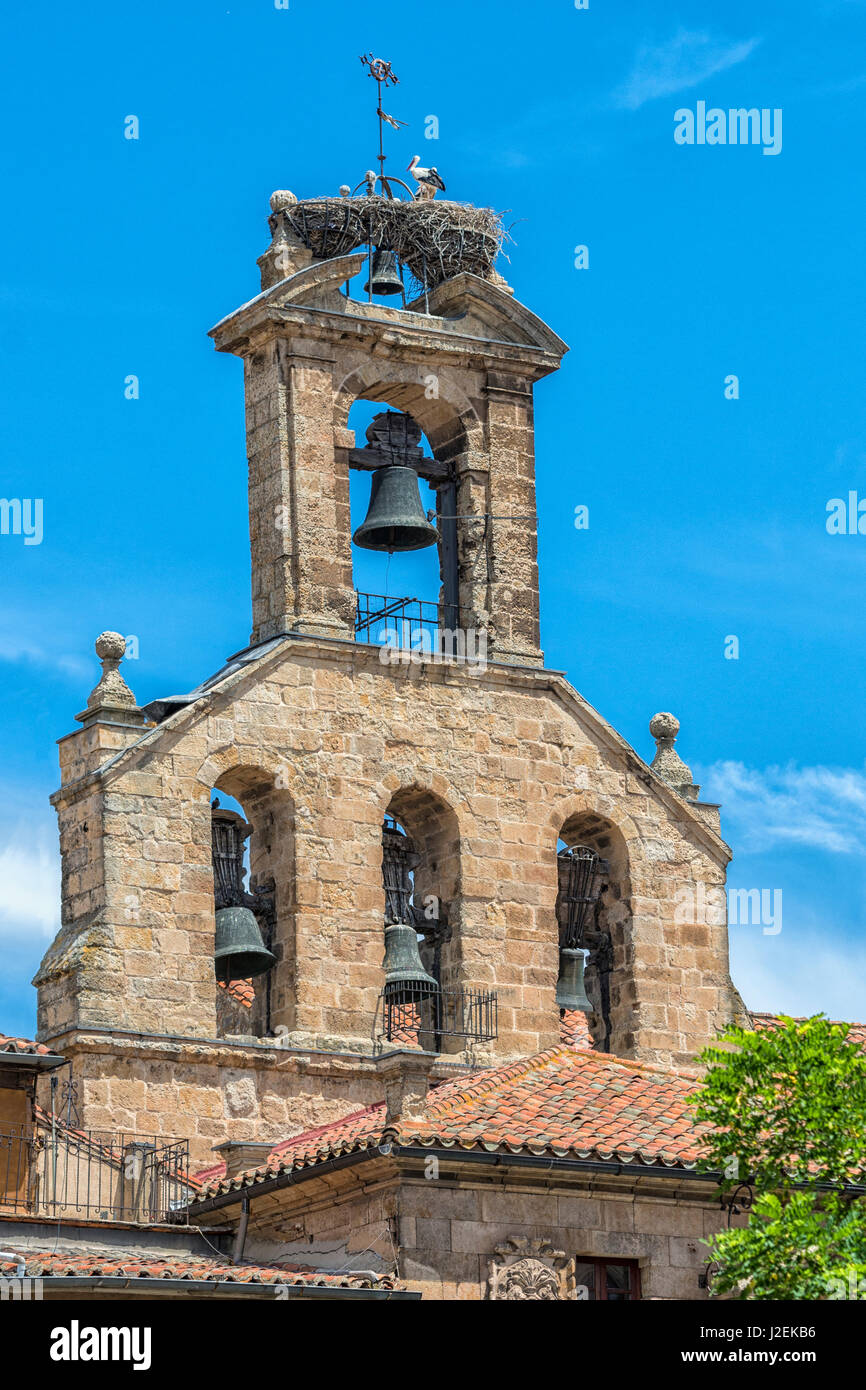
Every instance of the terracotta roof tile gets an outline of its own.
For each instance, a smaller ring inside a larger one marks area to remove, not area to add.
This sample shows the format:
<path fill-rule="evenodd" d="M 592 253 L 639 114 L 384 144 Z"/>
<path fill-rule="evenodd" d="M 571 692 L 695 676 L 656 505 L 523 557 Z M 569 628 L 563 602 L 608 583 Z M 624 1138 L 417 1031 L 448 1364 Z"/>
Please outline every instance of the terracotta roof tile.
<path fill-rule="evenodd" d="M 587 1015 L 579 1010 L 563 1010 L 560 1022 L 560 1041 L 567 1046 L 584 1049 L 591 1049 L 593 1044 L 592 1035 L 589 1028 Z"/>
<path fill-rule="evenodd" d="M 252 1008 L 255 998 L 255 988 L 251 979 L 235 980 L 228 982 L 218 982 L 218 987 L 224 991 L 234 1002 L 246 1008 Z"/>
<path fill-rule="evenodd" d="M 402 1144 L 612 1158 L 618 1161 L 695 1167 L 699 1133 L 686 1100 L 698 1084 L 694 1075 L 626 1061 L 604 1054 L 562 1046 L 521 1061 L 441 1084 L 430 1092 L 423 1117 L 402 1121 L 386 1131 L 384 1103 L 375 1104 L 333 1123 L 293 1137 L 275 1146 L 262 1166 L 243 1174 L 203 1184 L 202 1196 L 231 1191 L 287 1171 L 306 1168 L 345 1153 L 377 1148 L 385 1139 Z"/>
<path fill-rule="evenodd" d="M 74 1252 L 21 1250 L 19 1259 L 24 1262 L 26 1277 L 58 1276 L 63 1277 L 118 1277 L 148 1279 L 172 1279 L 357 1288 L 394 1288 L 394 1280 L 387 1276 L 318 1270 L 309 1266 L 289 1264 L 258 1265 L 245 1263 L 234 1265 L 215 1258 L 181 1255 L 171 1257 L 157 1256 L 142 1252 L 115 1252 L 110 1254 L 95 1249 L 77 1248 Z M 0 1276 L 14 1275 L 18 1266 L 8 1255 L 18 1253 L 13 1250 L 3 1251 L 0 1257 Z"/>
<path fill-rule="evenodd" d="M 227 1179 L 224 1165 L 198 1174 L 202 1197 L 230 1192 L 288 1171 L 304 1169 L 347 1153 L 378 1149 L 385 1139 L 399 1144 L 551 1154 L 690 1168 L 696 1167 L 702 1126 L 696 1125 L 688 1098 L 700 1085 L 697 1071 L 669 1070 L 593 1051 L 585 1015 L 571 1010 L 562 1018 L 562 1046 L 532 1057 L 440 1084 L 430 1091 L 423 1118 L 404 1121 L 386 1131 L 384 1102 L 277 1143 L 261 1166 Z M 767 1014 L 752 1014 L 754 1028 L 779 1026 L 779 1017 Z M 865 1025 L 849 1025 L 851 1039 L 866 1041 Z"/>
<path fill-rule="evenodd" d="M 46 1046 L 32 1040 L 0 1034 L 0 1052 L 35 1055 L 50 1055 L 50 1049 Z"/>
<path fill-rule="evenodd" d="M 749 1016 L 754 1030 L 781 1028 L 783 1020 L 782 1016 L 764 1012 L 750 1012 Z M 833 1021 L 836 1026 L 848 1028 L 848 1040 L 853 1043 L 857 1043 L 866 1050 L 866 1024 L 837 1021 Z M 796 1017 L 795 1022 L 801 1023 L 807 1021 L 802 1017 Z"/>

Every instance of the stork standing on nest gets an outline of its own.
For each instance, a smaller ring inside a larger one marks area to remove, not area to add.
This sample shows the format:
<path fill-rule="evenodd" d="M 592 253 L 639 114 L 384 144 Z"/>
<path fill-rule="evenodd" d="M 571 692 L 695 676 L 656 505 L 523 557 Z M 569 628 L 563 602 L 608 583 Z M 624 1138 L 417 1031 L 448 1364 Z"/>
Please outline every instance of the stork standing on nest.
<path fill-rule="evenodd" d="M 429 168 L 420 167 L 420 156 L 416 154 L 408 167 L 408 171 L 416 181 L 419 186 L 415 196 L 417 200 L 430 200 L 435 198 L 437 190 L 446 191 L 446 186 L 434 165 Z"/>

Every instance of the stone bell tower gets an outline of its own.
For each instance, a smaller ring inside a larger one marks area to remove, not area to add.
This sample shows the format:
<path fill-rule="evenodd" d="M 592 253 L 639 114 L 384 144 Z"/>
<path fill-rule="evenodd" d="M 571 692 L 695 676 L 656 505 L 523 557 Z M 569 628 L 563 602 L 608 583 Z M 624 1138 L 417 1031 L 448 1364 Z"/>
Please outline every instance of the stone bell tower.
<path fill-rule="evenodd" d="M 676 721 L 660 715 L 660 759 L 651 768 L 560 674 L 545 670 L 540 643 L 533 412 L 534 384 L 560 366 L 566 344 L 515 296 L 495 270 L 496 219 L 464 204 L 401 201 L 370 192 L 358 198 L 271 197 L 271 244 L 260 260 L 262 291 L 211 330 L 216 348 L 243 359 L 246 403 L 253 612 L 251 641 L 199 686 L 139 707 L 117 671 L 123 640 L 107 633 L 97 648 L 107 667 L 76 732 L 61 740 L 62 786 L 56 796 L 63 862 L 63 924 L 38 973 L 40 1037 L 74 1060 L 84 1123 L 190 1136 L 204 1154 L 213 1143 L 267 1140 L 346 1114 L 381 1097 L 376 1054 L 397 1042 L 435 1053 L 442 1068 L 530 1056 L 561 1041 L 560 1001 L 580 996 L 574 953 L 589 949 L 587 1008 L 595 1047 L 662 1063 L 688 1063 L 738 1009 L 729 975 L 726 923 L 682 908 L 722 893 L 728 856 L 715 807 L 705 805 L 672 747 Z M 430 596 L 443 627 L 484 630 L 486 661 L 472 664 L 455 647 L 415 661 L 391 660 L 358 620 L 352 571 L 349 474 L 395 464 L 411 467 L 435 489 L 441 592 Z M 386 930 L 398 922 L 404 951 L 424 937 L 423 987 L 442 1007 L 432 1031 L 408 1015 L 403 1033 L 381 1028 Z M 214 877 L 214 793 L 241 803 L 251 882 L 226 899 Z M 422 286 L 396 308 L 354 288 L 385 245 Z M 226 902 L 242 910 L 245 941 L 264 968 L 250 983 L 235 980 L 217 931 Z M 349 407 L 359 398 L 390 407 L 359 442 L 348 427 Z"/>
<path fill-rule="evenodd" d="M 540 666 L 533 411 L 533 384 L 557 368 L 567 347 L 540 319 L 518 303 L 491 266 L 488 279 L 461 271 L 402 308 L 349 298 L 342 288 L 367 266 L 368 254 L 355 251 L 318 261 L 296 234 L 307 208 L 282 191 L 271 198 L 273 243 L 261 261 L 263 293 L 218 324 L 211 334 L 218 350 L 242 356 L 245 374 L 253 593 L 253 644 L 288 633 L 353 638 L 356 595 L 352 581 L 349 468 L 376 466 L 363 458 L 347 425 L 349 409 L 358 397 L 381 401 L 410 416 L 431 442 L 434 458 L 415 462 L 416 471 L 437 489 L 444 587 L 472 626 L 486 629 L 493 660 Z"/>

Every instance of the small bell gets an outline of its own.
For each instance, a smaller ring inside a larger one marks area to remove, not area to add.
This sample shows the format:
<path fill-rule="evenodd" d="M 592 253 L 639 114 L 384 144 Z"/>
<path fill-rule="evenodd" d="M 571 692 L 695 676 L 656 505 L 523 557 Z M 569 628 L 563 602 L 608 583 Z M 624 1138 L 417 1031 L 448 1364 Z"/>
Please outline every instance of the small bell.
<path fill-rule="evenodd" d="M 373 254 L 370 280 L 364 287 L 364 292 L 385 296 L 403 293 L 403 284 L 400 276 L 396 257 L 394 252 L 389 249 L 377 249 Z"/>
<path fill-rule="evenodd" d="M 402 923 L 385 926 L 385 953 L 383 965 L 386 972 L 384 994 L 389 1003 L 408 1004 L 438 993 L 439 987 L 435 979 L 424 970 L 419 953 L 417 934 L 414 925 Z"/>
<path fill-rule="evenodd" d="M 215 956 L 215 970 L 217 980 L 222 983 L 250 978 L 268 971 L 277 959 L 264 945 L 259 927 L 254 914 L 249 908 L 238 906 L 222 907 L 216 911 Z"/>
<path fill-rule="evenodd" d="M 556 1002 L 559 1009 L 567 1011 L 576 1010 L 589 1014 L 595 1011 L 593 1006 L 586 993 L 584 981 L 585 959 L 586 954 L 583 950 L 565 948 L 560 951 L 560 968 L 556 994 Z"/>
<path fill-rule="evenodd" d="M 387 465 L 373 471 L 370 502 L 366 518 L 353 534 L 353 542 L 363 548 L 382 551 L 415 551 L 429 546 L 438 540 L 438 530 L 426 517 L 421 499 L 418 476 L 414 469 L 406 465 Z"/>

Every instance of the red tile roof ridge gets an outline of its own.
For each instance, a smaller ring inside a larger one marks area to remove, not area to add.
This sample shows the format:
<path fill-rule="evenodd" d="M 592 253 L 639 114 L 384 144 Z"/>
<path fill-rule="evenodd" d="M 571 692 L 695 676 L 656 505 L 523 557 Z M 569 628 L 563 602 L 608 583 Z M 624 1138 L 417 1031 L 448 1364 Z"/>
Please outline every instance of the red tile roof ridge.
<path fill-rule="evenodd" d="M 695 1167 L 699 1132 L 686 1101 L 699 1082 L 699 1073 L 615 1057 L 609 1054 L 577 1051 L 565 1044 L 484 1072 L 472 1078 L 456 1077 L 430 1093 L 425 1114 L 390 1125 L 387 1132 L 398 1145 L 419 1145 L 459 1149 L 609 1157 L 671 1167 Z M 310 1168 L 334 1158 L 376 1148 L 386 1135 L 383 1101 L 275 1145 L 265 1165 L 210 1184 L 207 1191 L 229 1193 L 286 1172 Z"/>
<path fill-rule="evenodd" d="M 269 1157 L 299 1143 L 304 1140 L 317 1138 L 328 1132 L 372 1114 L 385 1108 L 385 1101 L 379 1101 L 347 1115 L 312 1129 L 306 1130 L 288 1137 L 275 1143 L 270 1151 Z"/>
<path fill-rule="evenodd" d="M 802 1023 L 807 1021 L 808 1016 L 789 1015 L 782 1012 L 778 1012 L 758 1010 L 747 1010 L 751 1020 L 759 1019 L 780 1022 L 783 1017 L 791 1017 L 795 1023 Z M 829 1020 L 833 1026 L 845 1027 L 851 1030 L 866 1031 L 866 1023 L 846 1020 Z"/>
<path fill-rule="evenodd" d="M 432 1107 L 439 1116 L 467 1101 L 489 1093 L 519 1078 L 544 1067 L 559 1054 L 571 1054 L 573 1049 L 560 1046 L 545 1051 L 526 1059 L 521 1059 L 498 1068 L 487 1068 L 466 1086 L 464 1078 L 457 1078 L 447 1083 L 448 1093 L 444 1098 L 438 1098 L 438 1090 L 432 1092 L 429 1098 Z"/>
<path fill-rule="evenodd" d="M 475 1078 L 459 1076 L 430 1092 L 430 1102 L 437 1112 L 447 1111 L 476 1095 L 486 1095 L 520 1076 L 525 1076 L 542 1068 L 559 1052 L 567 1052 L 568 1048 L 548 1048 L 547 1052 L 535 1052 L 534 1056 L 519 1059 L 515 1062 L 506 1062 L 504 1066 L 492 1066 L 483 1070 Z M 441 1090 L 448 1087 L 448 1094 L 441 1096 Z"/>
<path fill-rule="evenodd" d="M 393 1277 L 388 1275 L 323 1269 L 301 1264 L 277 1263 L 264 1264 L 252 1263 L 233 1264 L 228 1260 L 189 1254 L 170 1256 L 141 1251 L 107 1251 L 94 1248 L 81 1247 L 74 1251 L 12 1250 L 0 1252 L 0 1275 L 14 1273 L 19 1261 L 25 1264 L 26 1273 L 31 1276 L 125 1277 L 139 1279 L 171 1279 L 272 1284 L 320 1285 L 343 1287 L 394 1287 Z M 16 1255 L 17 1259 L 9 1260 L 8 1255 Z"/>
<path fill-rule="evenodd" d="M 7 1052 L 15 1054 L 44 1055 L 50 1055 L 50 1050 L 46 1045 L 30 1039 L 0 1033 L 0 1052 Z"/>

